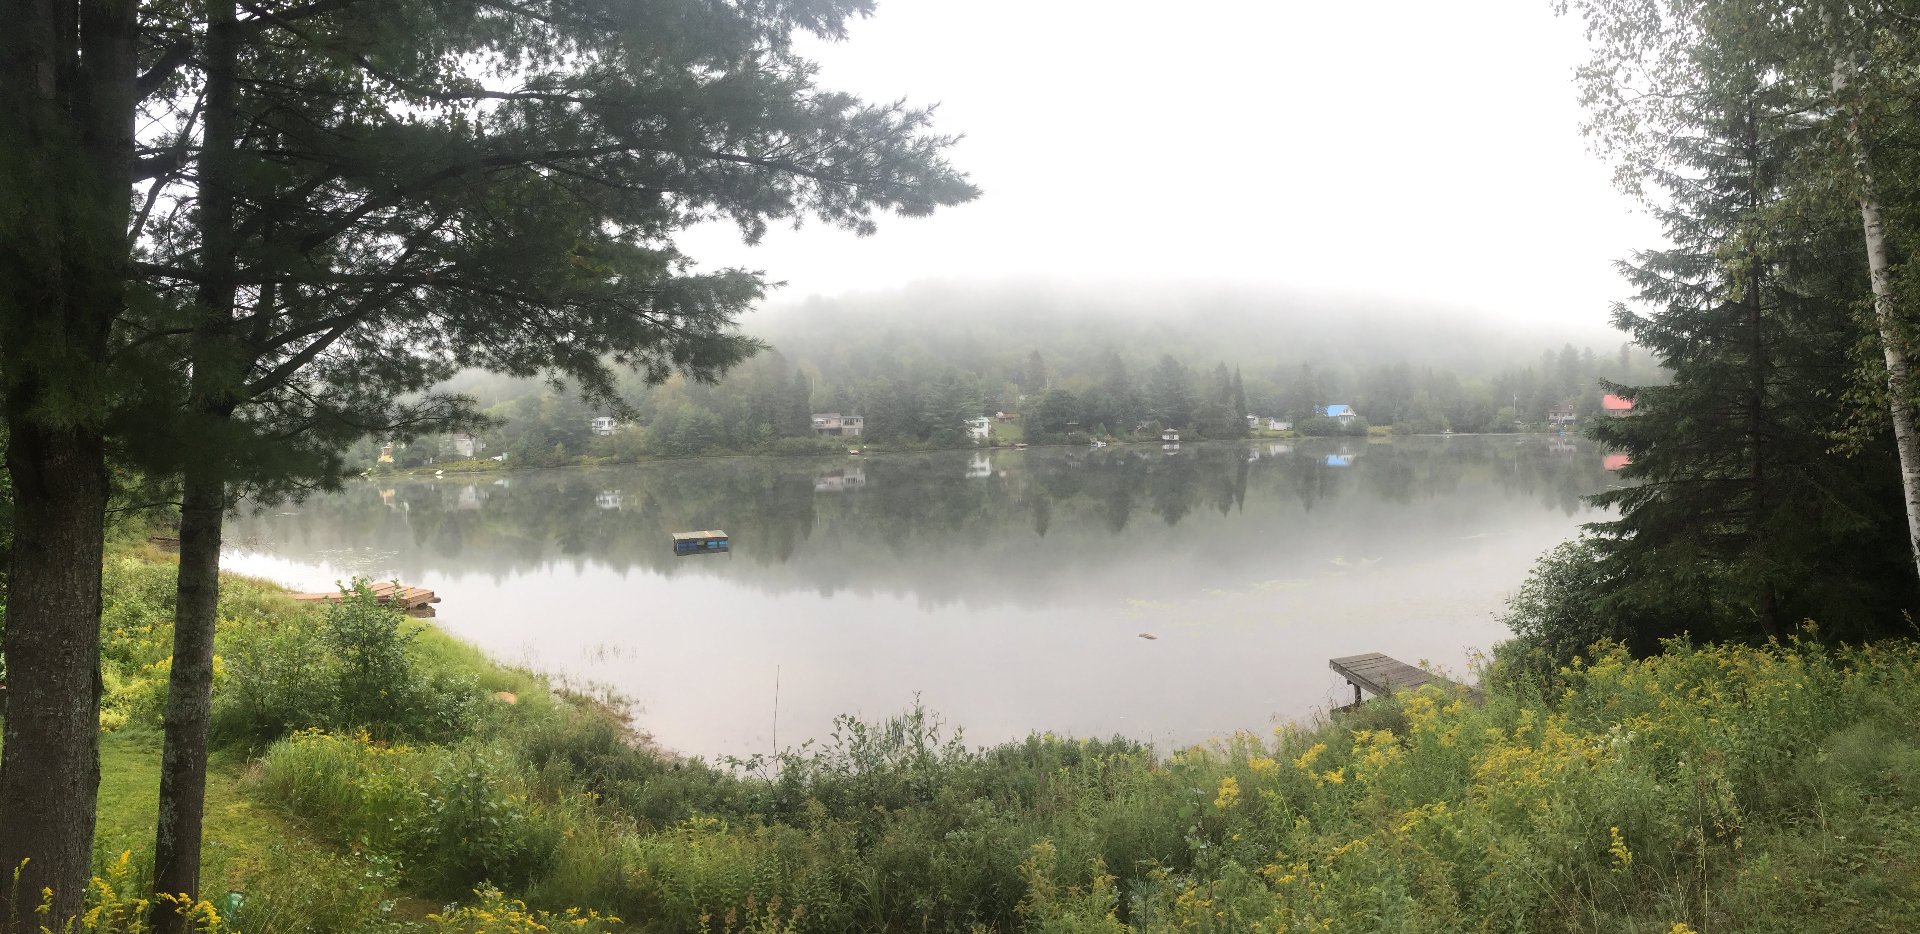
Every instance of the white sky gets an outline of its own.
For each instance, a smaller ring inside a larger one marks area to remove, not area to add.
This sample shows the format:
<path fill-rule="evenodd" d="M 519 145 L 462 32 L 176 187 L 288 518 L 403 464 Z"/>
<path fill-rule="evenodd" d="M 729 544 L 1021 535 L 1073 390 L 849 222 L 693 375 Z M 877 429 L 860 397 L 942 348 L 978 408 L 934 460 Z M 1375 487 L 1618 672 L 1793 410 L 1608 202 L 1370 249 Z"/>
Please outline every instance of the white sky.
<path fill-rule="evenodd" d="M 789 283 L 772 298 L 776 306 L 818 295 L 889 289 L 920 280 L 1133 283 L 1214 281 L 1409 298 L 1543 320 L 1595 325 L 1627 290 L 1610 265 L 1633 249 L 1656 243 L 1656 226 L 1610 185 L 1608 168 L 1587 151 L 1570 74 L 1585 52 L 1578 21 L 1553 17 L 1548 0 L 1382 0 L 1366 3 L 1283 0 L 882 0 L 876 17 L 856 25 L 848 43 L 809 47 L 822 65 L 821 84 L 874 99 L 940 103 L 939 128 L 967 135 L 951 156 L 985 192 L 977 202 L 920 219 L 883 218 L 879 235 L 863 239 L 817 224 L 773 231 L 757 248 L 746 248 L 730 226 L 696 230 L 680 242 L 703 266 L 746 265 Z"/>

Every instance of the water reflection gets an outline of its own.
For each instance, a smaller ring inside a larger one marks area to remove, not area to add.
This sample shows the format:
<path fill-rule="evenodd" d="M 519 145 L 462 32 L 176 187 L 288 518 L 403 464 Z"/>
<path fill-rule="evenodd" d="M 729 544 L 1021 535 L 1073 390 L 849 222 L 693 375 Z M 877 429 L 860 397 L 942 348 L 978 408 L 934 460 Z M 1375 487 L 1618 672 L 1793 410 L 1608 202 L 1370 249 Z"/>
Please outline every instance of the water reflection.
<path fill-rule="evenodd" d="M 610 683 L 641 701 L 643 723 L 670 746 L 697 753 L 762 751 L 771 727 L 770 691 L 776 665 L 783 671 L 782 738 L 818 733 L 836 712 L 888 713 L 920 694 L 984 742 L 1040 728 L 1185 741 L 1303 713 L 1329 696 L 1328 656 L 1375 650 L 1454 666 L 1501 634 L 1490 616 L 1533 558 L 1587 518 L 1580 497 L 1609 483 L 1601 452 L 1561 438 L 1455 437 L 1272 443 L 1025 450 L 827 458 L 716 458 L 623 468 L 361 483 L 337 494 L 236 518 L 228 565 L 312 589 L 348 573 L 394 576 L 441 592 L 441 624 L 507 659 Z M 731 554 L 674 558 L 670 532 L 724 528 L 732 538 Z"/>

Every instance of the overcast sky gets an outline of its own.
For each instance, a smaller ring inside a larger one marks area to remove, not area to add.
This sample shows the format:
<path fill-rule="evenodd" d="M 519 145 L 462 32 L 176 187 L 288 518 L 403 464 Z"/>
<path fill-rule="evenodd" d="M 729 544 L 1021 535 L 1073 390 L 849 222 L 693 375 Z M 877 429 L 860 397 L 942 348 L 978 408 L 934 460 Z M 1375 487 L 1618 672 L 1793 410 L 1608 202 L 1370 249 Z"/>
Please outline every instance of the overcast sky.
<path fill-rule="evenodd" d="M 1048 279 L 1063 283 L 1231 282 L 1419 299 L 1539 319 L 1596 324 L 1626 291 L 1610 263 L 1653 238 L 1654 225 L 1610 185 L 1608 168 L 1587 151 L 1570 74 L 1585 50 L 1577 21 L 1553 17 L 1548 0 L 1378 0 L 1366 3 L 1283 0 L 882 0 L 876 17 L 856 25 L 848 42 L 808 46 L 822 65 L 821 84 L 867 97 L 940 103 L 939 128 L 967 135 L 951 156 L 985 191 L 977 202 L 920 219 L 885 219 L 877 236 L 860 238 L 816 224 L 774 231 L 758 247 L 744 247 L 731 227 L 694 231 L 680 243 L 705 266 L 744 265 L 786 282 L 774 305 L 818 295 L 884 290 L 922 280 Z"/>

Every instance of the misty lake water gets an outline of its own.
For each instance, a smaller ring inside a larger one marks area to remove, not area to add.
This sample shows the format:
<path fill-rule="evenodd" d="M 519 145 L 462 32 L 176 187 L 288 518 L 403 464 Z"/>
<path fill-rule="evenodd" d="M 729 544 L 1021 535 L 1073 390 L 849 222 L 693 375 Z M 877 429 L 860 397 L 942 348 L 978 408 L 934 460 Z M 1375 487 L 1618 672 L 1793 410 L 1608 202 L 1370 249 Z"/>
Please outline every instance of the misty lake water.
<path fill-rule="evenodd" d="M 1601 451 L 1573 440 L 1530 435 L 1189 444 L 1173 453 L 1146 446 L 818 458 L 714 458 L 612 468 L 514 472 L 432 480 L 363 480 L 306 502 L 243 512 L 231 525 L 224 567 L 315 591 L 354 574 L 432 588 L 441 596 L 438 624 L 504 661 L 611 688 L 634 701 L 638 725 L 670 749 L 706 756 L 766 752 L 779 745 L 825 736 L 836 713 L 876 718 L 922 703 L 979 744 L 1045 731 L 1186 743 L 1306 716 L 1351 697 L 1327 659 L 1374 650 L 1463 673 L 1470 657 L 1507 635 L 1494 616 L 1535 558 L 1597 516 L 1580 499 L 1609 485 Z M 671 531 L 726 529 L 731 554 L 674 557 Z"/>

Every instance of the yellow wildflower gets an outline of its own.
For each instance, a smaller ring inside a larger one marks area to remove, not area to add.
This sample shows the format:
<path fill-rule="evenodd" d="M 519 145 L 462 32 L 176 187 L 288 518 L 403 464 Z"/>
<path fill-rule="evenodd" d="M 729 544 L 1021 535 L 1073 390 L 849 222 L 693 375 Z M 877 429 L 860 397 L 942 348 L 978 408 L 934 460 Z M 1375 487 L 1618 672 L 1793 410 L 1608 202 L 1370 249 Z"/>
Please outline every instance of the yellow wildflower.
<path fill-rule="evenodd" d="M 1223 778 L 1219 785 L 1214 805 L 1217 809 L 1226 810 L 1230 808 L 1238 801 L 1240 794 L 1240 789 L 1235 776 L 1229 775 Z"/>

